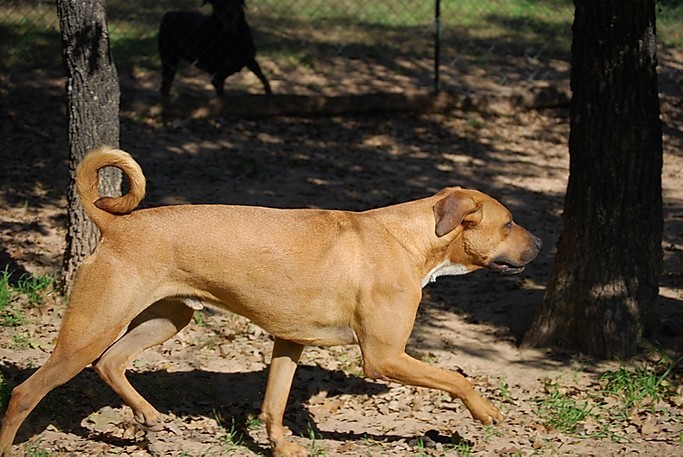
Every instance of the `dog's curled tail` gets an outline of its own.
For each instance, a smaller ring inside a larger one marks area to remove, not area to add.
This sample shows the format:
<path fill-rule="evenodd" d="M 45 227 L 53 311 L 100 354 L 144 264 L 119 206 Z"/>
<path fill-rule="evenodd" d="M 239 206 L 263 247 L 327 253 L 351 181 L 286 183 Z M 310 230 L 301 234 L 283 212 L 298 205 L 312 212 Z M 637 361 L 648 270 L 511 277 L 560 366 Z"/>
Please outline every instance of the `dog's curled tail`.
<path fill-rule="evenodd" d="M 145 195 L 146 181 L 141 168 L 138 164 L 127 152 L 107 146 L 103 146 L 89 152 L 79 165 L 76 171 L 76 186 L 83 208 L 88 216 L 101 230 L 108 220 L 115 215 L 127 214 L 134 210 Z M 99 170 L 109 166 L 121 169 L 128 179 L 129 189 L 127 193 L 119 197 L 100 197 L 98 189 L 99 185 Z"/>

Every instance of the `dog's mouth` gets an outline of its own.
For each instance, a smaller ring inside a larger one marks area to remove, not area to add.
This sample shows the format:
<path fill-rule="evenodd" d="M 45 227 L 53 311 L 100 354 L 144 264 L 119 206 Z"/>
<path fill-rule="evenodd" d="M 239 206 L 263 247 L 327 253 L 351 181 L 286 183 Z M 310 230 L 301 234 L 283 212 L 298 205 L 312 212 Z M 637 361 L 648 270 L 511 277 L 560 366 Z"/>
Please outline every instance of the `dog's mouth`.
<path fill-rule="evenodd" d="M 515 265 L 511 263 L 501 260 L 494 260 L 488 264 L 488 268 L 493 271 L 495 271 L 504 274 L 516 274 L 520 273 L 524 270 L 525 266 L 523 265 Z"/>

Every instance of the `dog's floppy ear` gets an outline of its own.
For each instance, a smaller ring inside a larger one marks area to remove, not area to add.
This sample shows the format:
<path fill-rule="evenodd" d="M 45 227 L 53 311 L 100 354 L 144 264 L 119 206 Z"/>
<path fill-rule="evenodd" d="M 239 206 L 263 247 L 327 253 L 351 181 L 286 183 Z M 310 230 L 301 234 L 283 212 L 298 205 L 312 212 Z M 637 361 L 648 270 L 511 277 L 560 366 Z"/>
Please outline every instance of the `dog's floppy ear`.
<path fill-rule="evenodd" d="M 462 223 L 465 222 L 476 225 L 481 222 L 482 216 L 483 218 L 481 207 L 475 200 L 464 191 L 456 190 L 439 200 L 433 207 L 433 211 L 435 218 L 435 232 L 438 238 L 444 236 L 452 231 Z"/>

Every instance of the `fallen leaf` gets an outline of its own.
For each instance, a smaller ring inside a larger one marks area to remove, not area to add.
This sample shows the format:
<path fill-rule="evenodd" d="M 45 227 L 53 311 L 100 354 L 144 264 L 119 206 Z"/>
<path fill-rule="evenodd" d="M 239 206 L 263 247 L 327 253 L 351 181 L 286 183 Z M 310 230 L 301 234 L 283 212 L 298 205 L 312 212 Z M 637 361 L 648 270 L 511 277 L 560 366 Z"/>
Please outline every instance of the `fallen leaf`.
<path fill-rule="evenodd" d="M 641 429 L 641 434 L 647 437 L 653 435 L 658 432 L 657 422 L 657 418 L 649 414 L 646 419 L 642 422 Z"/>

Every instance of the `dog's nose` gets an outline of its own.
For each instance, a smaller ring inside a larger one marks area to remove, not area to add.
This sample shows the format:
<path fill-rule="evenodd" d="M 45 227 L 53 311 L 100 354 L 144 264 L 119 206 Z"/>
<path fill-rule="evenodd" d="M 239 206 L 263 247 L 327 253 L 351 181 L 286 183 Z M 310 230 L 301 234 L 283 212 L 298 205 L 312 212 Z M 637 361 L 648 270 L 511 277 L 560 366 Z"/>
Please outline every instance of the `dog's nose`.
<path fill-rule="evenodd" d="M 537 250 L 539 250 L 542 248 L 543 244 L 542 240 L 540 238 L 536 237 L 534 237 L 534 244 Z"/>

